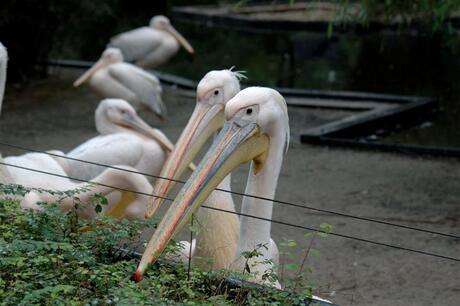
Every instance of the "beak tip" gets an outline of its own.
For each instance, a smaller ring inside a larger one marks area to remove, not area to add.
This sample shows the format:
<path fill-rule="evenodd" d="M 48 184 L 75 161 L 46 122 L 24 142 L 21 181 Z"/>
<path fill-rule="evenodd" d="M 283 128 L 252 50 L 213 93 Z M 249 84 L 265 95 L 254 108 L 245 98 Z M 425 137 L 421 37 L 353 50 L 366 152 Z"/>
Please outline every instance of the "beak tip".
<path fill-rule="evenodd" d="M 142 281 L 143 276 L 141 272 L 142 271 L 137 270 L 133 276 L 134 281 L 137 283 L 141 281 Z"/>

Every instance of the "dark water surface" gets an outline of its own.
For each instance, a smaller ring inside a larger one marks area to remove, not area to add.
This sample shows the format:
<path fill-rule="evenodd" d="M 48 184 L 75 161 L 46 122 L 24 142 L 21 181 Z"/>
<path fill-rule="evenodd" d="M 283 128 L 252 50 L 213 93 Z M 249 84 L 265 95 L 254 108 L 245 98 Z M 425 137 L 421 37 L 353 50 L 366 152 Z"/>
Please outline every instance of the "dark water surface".
<path fill-rule="evenodd" d="M 333 34 L 331 38 L 327 38 L 327 33 L 297 32 L 259 33 L 212 26 L 198 25 L 172 20 L 173 25 L 189 40 L 195 49 L 195 55 L 192 56 L 182 49 L 169 63 L 161 67 L 160 70 L 196 80 L 200 79 L 208 70 L 234 67 L 238 70 L 245 70 L 248 77 L 247 83 L 271 86 L 332 90 L 344 90 L 395 94 L 431 96 L 439 98 L 440 108 L 435 119 L 408 130 L 398 131 L 387 137 L 382 141 L 426 145 L 449 146 L 460 147 L 460 102 L 460 38 L 456 35 L 440 34 L 434 35 L 417 33 L 413 31 L 398 32 L 388 31 L 365 34 Z M 58 58 L 89 60 L 96 60 L 110 37 L 134 26 L 104 27 L 86 25 L 91 29 L 91 36 L 77 32 L 72 39 L 54 48 L 51 57 Z M 130 21 L 140 27 L 148 21 L 143 16 Z"/>
<path fill-rule="evenodd" d="M 176 27 L 187 37 L 196 50 L 195 56 L 191 56 L 184 51 L 179 52 L 174 59 L 160 70 L 198 80 L 209 70 L 219 68 L 227 68 L 235 65 L 237 70 L 245 70 L 249 83 L 270 86 L 317 89 L 358 91 L 410 95 L 423 95 L 437 97 L 440 101 L 440 108 L 434 121 L 430 121 L 408 130 L 398 132 L 384 139 L 385 142 L 392 142 L 444 146 L 460 146 L 460 106 L 458 97 L 460 96 L 460 38 L 444 35 L 424 35 L 410 32 L 396 33 L 391 31 L 364 35 L 350 34 L 338 34 L 329 39 L 325 33 L 252 33 L 223 28 L 202 26 L 181 22 L 175 22 Z"/>

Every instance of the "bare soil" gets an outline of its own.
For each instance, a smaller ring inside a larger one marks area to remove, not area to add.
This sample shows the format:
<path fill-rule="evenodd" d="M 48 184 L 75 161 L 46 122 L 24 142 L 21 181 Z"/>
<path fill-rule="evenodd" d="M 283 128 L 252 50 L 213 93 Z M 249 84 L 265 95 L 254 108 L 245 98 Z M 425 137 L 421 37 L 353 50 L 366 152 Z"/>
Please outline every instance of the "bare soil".
<path fill-rule="evenodd" d="M 298 134 L 300 128 L 338 118 L 344 115 L 339 113 L 324 114 L 291 109 L 291 144 L 285 159 L 277 191 L 277 199 L 334 211 L 437 231 L 460 235 L 460 165 L 457 159 L 433 158 L 312 146 L 300 144 Z M 315 287 L 315 293 L 340 305 L 460 305 L 460 263 L 333 236 L 325 238 L 316 237 L 312 247 L 322 252 L 319 257 L 309 256 L 305 265 L 312 271 L 307 282 Z M 57 149 L 66 151 L 95 135 L 93 112 L 99 100 L 86 87 L 74 89 L 71 84 L 81 71 L 53 70 L 51 78 L 24 85 L 9 85 L 0 122 L 0 142 L 12 143 L 39 149 Z M 460 240 L 446 238 L 343 217 L 275 204 L 273 219 L 305 226 L 316 227 L 325 222 L 333 225 L 338 233 L 458 258 L 460 253 Z M 179 95 L 175 88 L 166 88 L 164 97 L 170 116 L 168 122 L 159 122 L 151 113 L 141 113 L 142 117 L 153 126 L 160 127 L 172 140 L 176 140 L 193 110 L 194 99 Z M 279 246 L 283 238 L 297 240 L 298 246 L 292 250 L 294 258 L 285 258 L 286 262 L 300 263 L 311 238 L 304 238 L 305 231 L 282 225 L 273 224 L 272 236 Z M 246 166 L 242 167 L 233 176 L 233 190 L 244 192 Z M 1 145 L 2 156 L 24 153 Z"/>

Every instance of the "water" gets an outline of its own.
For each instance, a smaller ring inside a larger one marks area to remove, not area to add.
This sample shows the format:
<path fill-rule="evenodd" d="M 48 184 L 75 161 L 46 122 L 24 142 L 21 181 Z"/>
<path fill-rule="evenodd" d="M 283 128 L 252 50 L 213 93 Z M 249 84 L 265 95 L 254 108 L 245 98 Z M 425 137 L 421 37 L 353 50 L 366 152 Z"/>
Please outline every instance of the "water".
<path fill-rule="evenodd" d="M 348 34 L 338 34 L 328 38 L 326 33 L 255 33 L 224 28 L 190 24 L 173 20 L 173 24 L 191 43 L 196 51 L 194 57 L 182 50 L 167 64 L 159 69 L 198 81 L 208 70 L 228 68 L 236 65 L 236 70 L 244 70 L 251 84 L 271 86 L 331 90 L 345 90 L 410 95 L 425 95 L 439 98 L 440 109 L 435 120 L 407 130 L 397 132 L 383 139 L 384 142 L 460 147 L 460 105 L 458 97 L 460 96 L 460 38 L 443 34 L 433 35 L 424 35 L 411 32 L 382 32 L 364 35 Z M 104 48 L 105 44 L 113 34 L 125 30 L 121 28 L 113 29 L 114 33 L 105 28 L 94 27 L 89 24 L 85 27 L 92 29 L 92 35 L 74 33 L 72 40 L 68 40 L 63 46 L 55 47 L 52 57 L 88 60 L 96 60 Z M 145 18 L 136 18 L 133 23 L 144 24 Z"/>
<path fill-rule="evenodd" d="M 413 33 L 384 32 L 366 35 L 342 34 L 328 38 L 326 33 L 253 33 L 221 28 L 215 28 L 176 21 L 175 26 L 187 37 L 197 52 L 194 57 L 182 51 L 166 66 L 161 67 L 161 70 L 197 80 L 210 70 L 236 66 L 236 70 L 245 70 L 249 83 L 271 86 L 333 90 L 346 90 L 411 95 L 422 95 L 438 97 L 440 101 L 440 109 L 434 122 L 425 123 L 420 126 L 391 135 L 382 141 L 425 145 L 448 146 L 460 146 L 460 122 L 458 118 L 460 111 L 459 97 L 460 93 L 460 61 L 458 55 L 460 39 L 442 34 L 436 36 Z"/>

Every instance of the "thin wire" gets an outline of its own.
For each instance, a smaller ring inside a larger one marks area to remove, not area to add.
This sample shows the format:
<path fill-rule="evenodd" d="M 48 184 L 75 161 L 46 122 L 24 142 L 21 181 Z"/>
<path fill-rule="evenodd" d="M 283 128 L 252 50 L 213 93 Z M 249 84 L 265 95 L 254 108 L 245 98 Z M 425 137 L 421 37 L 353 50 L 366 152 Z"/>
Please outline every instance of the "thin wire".
<path fill-rule="evenodd" d="M 352 236 L 333 232 L 328 232 L 321 229 L 313 228 L 305 226 L 294 224 L 289 223 L 282 221 L 265 218 L 255 216 L 242 213 L 237 213 L 239 216 L 243 216 L 257 219 L 273 223 L 287 226 L 307 230 L 317 232 L 349 239 L 381 246 L 402 250 L 406 251 L 435 257 L 460 262 L 460 258 L 457 258 L 438 254 L 404 247 L 385 243 L 366 239 Z M 225 212 L 232 213 L 234 212 L 212 207 L 207 207 L 207 208 Z"/>
<path fill-rule="evenodd" d="M 184 184 L 184 181 L 160 176 L 142 172 L 137 171 L 104 164 L 76 158 L 65 155 L 61 155 L 53 153 L 47 151 L 43 151 L 39 150 L 8 143 L 0 142 L 0 145 L 18 149 L 25 151 L 45 154 L 47 155 L 65 159 L 94 165 L 113 169 L 121 171 L 139 174 L 149 177 L 168 180 Z M 230 190 L 226 192 L 231 192 Z"/>
<path fill-rule="evenodd" d="M 439 232 L 431 230 L 415 227 L 380 220 L 364 217 L 357 216 L 339 212 L 314 207 L 306 205 L 298 204 L 264 197 L 255 195 L 251 195 L 235 191 L 217 188 L 215 190 L 237 195 L 250 197 L 283 205 L 304 209 L 326 213 L 343 217 L 390 226 L 426 233 L 457 239 L 460 239 L 460 236 L 454 234 Z M 0 145 L 6 146 L 26 151 L 41 153 L 52 156 L 94 165 L 113 169 L 121 171 L 144 175 L 145 176 L 160 179 L 168 180 L 183 184 L 186 182 L 184 181 L 160 176 L 118 167 L 80 159 L 39 150 L 29 148 L 17 145 L 6 143 L 0 141 Z M 164 198 L 160 196 L 154 196 L 158 198 Z"/>
<path fill-rule="evenodd" d="M 25 170 L 53 176 L 74 180 L 81 182 L 93 184 L 115 189 L 118 190 L 147 196 L 164 199 L 165 200 L 173 201 L 174 199 L 168 197 L 164 197 L 155 195 L 148 193 L 137 191 L 132 190 L 114 186 L 105 184 L 103 183 L 76 178 L 60 174 L 49 172 L 43 170 L 35 169 L 17 165 L 7 163 L 0 161 L 0 165 L 3 165 L 17 168 Z"/>
<path fill-rule="evenodd" d="M 218 211 L 229 213 L 273 223 L 287 226 L 331 235 L 367 243 L 391 248 L 419 254 L 457 262 L 460 262 L 460 258 L 457 258 L 428 252 L 419 250 L 390 244 L 371 240 L 352 236 L 333 232 L 327 232 L 323 230 L 305 226 L 293 224 L 282 221 L 269 219 L 247 214 L 235 212 L 213 207 L 202 205 L 201 207 Z M 5 163 L 0 161 L 2 165 L 14 167 L 25 170 L 69 179 L 74 179 L 78 181 L 94 184 L 132 193 L 161 198 L 169 201 L 173 201 L 173 199 L 166 197 L 162 197 L 142 192 L 122 188 L 100 183 L 74 178 L 67 176 L 36 169 Z"/>

